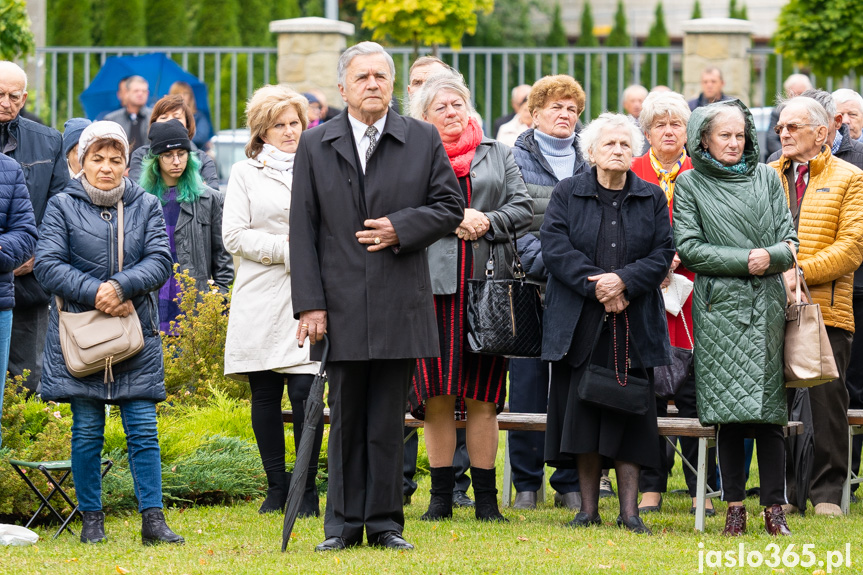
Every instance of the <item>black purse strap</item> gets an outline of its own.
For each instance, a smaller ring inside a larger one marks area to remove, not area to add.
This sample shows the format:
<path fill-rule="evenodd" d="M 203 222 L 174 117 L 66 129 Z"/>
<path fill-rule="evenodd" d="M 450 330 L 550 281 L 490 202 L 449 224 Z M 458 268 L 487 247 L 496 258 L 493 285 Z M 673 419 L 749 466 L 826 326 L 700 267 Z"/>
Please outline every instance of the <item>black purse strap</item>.
<path fill-rule="evenodd" d="M 616 337 L 616 325 L 612 328 L 612 345 L 614 348 L 615 357 L 614 368 L 616 378 L 621 387 L 625 387 L 627 383 L 629 365 L 625 365 L 624 378 L 623 383 L 620 381 L 618 369 Z M 601 320 L 598 325 L 596 333 L 588 360 L 588 364 L 592 363 L 594 353 L 603 329 L 608 319 L 609 313 L 605 312 Z M 632 346 L 641 368 L 645 375 L 645 379 L 649 377 L 648 373 L 637 347 L 633 341 Z M 625 360 L 625 364 L 629 364 L 628 350 L 629 336 L 628 313 L 625 309 L 622 313 L 626 322 L 627 330 L 626 336 L 627 340 L 627 350 Z M 616 320 L 616 316 L 622 314 L 614 314 Z"/>
<path fill-rule="evenodd" d="M 513 252 L 512 273 L 513 278 L 518 280 L 523 281 L 526 276 L 517 250 L 515 234 L 516 234 L 516 227 L 510 215 L 505 212 L 501 212 L 508 220 L 510 226 L 503 225 L 507 234 L 507 238 L 511 246 Z M 486 279 L 489 280 L 493 278 L 494 270 L 494 246 L 492 245 L 490 251 L 490 255 L 486 265 Z"/>

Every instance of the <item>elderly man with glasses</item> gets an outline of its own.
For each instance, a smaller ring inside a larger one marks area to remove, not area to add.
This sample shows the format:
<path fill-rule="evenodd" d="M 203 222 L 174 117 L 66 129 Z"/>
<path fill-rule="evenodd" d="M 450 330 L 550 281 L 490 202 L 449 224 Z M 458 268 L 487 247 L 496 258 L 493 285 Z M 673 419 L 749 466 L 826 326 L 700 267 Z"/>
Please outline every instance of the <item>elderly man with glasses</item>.
<path fill-rule="evenodd" d="M 782 157 L 769 165 L 776 169 L 784 187 L 800 242 L 799 261 L 813 301 L 820 305 L 839 374 L 837 380 L 809 389 L 814 429 L 815 454 L 809 489 L 809 497 L 818 515 L 839 515 L 843 483 L 847 474 L 848 443 L 847 416 L 849 397 L 845 384 L 855 326 L 852 303 L 854 273 L 863 261 L 861 246 L 863 239 L 863 171 L 851 164 L 834 156 L 828 141 L 830 119 L 824 107 L 812 98 L 797 96 L 786 101 L 775 129 L 782 143 Z M 796 286 L 798 276 L 791 270 L 785 274 L 785 281 L 793 290 Z M 788 487 L 795 491 L 794 470 L 789 469 Z M 796 501 L 796 494 L 789 492 L 789 501 Z M 793 398 L 793 390 L 789 398 L 789 407 Z"/>
<path fill-rule="evenodd" d="M 14 62 L 0 61 L 0 152 L 16 160 L 22 167 L 37 226 L 41 223 L 48 199 L 64 189 L 69 179 L 67 164 L 63 152 L 62 136 L 58 131 L 22 117 L 21 113 L 27 100 L 27 78 L 25 72 Z M 24 385 L 32 391 L 36 391 L 41 380 L 42 354 L 47 330 L 49 297 L 39 285 L 32 273 L 34 261 L 32 257 L 14 270 L 15 300 L 8 370 L 13 375 L 20 375 L 26 369 L 31 372 Z"/>

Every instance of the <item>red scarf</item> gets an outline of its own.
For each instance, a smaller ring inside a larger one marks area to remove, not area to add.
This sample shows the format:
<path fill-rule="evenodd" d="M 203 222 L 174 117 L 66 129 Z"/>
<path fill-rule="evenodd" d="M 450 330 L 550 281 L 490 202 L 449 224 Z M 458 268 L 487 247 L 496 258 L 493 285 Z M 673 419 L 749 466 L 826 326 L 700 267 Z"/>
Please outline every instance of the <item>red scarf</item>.
<path fill-rule="evenodd" d="M 456 176 L 460 178 L 468 175 L 475 152 L 483 137 L 482 129 L 473 117 L 471 117 L 466 128 L 457 141 L 450 143 L 443 143 L 453 168 Z"/>

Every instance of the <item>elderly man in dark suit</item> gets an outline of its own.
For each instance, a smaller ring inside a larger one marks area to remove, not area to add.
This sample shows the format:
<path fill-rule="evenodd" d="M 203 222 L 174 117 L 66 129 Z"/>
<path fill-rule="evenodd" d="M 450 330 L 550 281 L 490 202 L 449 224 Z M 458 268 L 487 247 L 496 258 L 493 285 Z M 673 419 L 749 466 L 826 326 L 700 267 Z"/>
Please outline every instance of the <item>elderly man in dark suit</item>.
<path fill-rule="evenodd" d="M 406 550 L 414 548 L 402 536 L 404 522 L 402 494 L 402 428 L 408 389 L 416 358 L 438 356 L 439 347 L 425 247 L 455 230 L 463 218 L 464 205 L 455 175 L 434 126 L 401 116 L 389 108 L 395 73 L 393 60 L 380 45 L 365 41 L 346 50 L 338 61 L 339 89 L 348 109 L 338 117 L 304 134 L 296 154 L 290 222 L 290 256 L 294 313 L 300 320 L 299 341 L 319 342 L 327 331 L 331 345 L 327 367 L 331 416 L 329 443 L 329 485 L 324 525 L 326 538 L 315 550 L 332 551 L 362 543 L 364 529 L 370 545 Z M 320 346 L 314 346 L 312 357 L 320 360 Z"/>

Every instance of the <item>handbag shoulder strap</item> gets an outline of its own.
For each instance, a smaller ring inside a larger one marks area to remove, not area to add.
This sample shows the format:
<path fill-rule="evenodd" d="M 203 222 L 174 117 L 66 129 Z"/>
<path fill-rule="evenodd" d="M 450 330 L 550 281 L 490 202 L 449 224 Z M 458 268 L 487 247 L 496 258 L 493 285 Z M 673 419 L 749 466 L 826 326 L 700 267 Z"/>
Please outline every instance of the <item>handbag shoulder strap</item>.
<path fill-rule="evenodd" d="M 789 301 L 795 301 L 798 306 L 801 302 L 801 283 L 804 292 L 809 302 L 812 303 L 812 299 L 801 267 L 800 266 L 797 254 L 793 247 L 789 241 L 789 247 L 794 261 L 793 268 L 796 272 L 797 279 L 795 291 L 793 293 L 787 284 L 783 279 L 783 283 Z"/>

